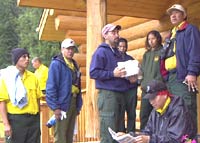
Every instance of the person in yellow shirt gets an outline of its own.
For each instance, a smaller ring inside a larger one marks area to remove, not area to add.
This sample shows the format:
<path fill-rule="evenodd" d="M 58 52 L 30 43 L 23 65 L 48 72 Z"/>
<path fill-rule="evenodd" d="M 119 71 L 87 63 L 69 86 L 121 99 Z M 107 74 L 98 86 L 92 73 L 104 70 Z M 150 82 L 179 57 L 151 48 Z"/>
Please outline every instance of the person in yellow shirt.
<path fill-rule="evenodd" d="M 39 87 L 38 79 L 36 77 L 33 73 L 27 70 L 29 63 L 29 54 L 27 50 L 22 48 L 16 48 L 11 51 L 12 56 L 12 60 L 14 65 L 1 70 L 0 73 L 0 112 L 4 126 L 5 136 L 6 142 L 19 143 L 40 143 L 40 124 L 39 103 L 39 98 L 42 97 L 42 93 Z"/>
<path fill-rule="evenodd" d="M 32 60 L 32 65 L 34 69 L 36 69 L 34 73 L 38 79 L 39 81 L 40 90 L 41 90 L 43 94 L 46 94 L 46 83 L 48 76 L 48 67 L 43 64 L 42 65 L 42 61 L 41 58 L 37 57 L 34 57 Z"/>

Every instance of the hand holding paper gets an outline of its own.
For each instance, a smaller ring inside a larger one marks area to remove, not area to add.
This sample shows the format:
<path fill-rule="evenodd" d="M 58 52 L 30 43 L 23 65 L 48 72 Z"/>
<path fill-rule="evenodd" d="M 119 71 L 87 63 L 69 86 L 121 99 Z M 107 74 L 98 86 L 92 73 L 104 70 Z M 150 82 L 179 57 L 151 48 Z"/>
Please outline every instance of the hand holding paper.
<path fill-rule="evenodd" d="M 138 74 L 140 69 L 139 68 L 139 62 L 136 60 L 127 60 L 129 61 L 122 62 L 118 62 L 118 68 L 125 68 L 126 73 L 125 77 L 134 76 L 132 75 L 137 75 Z"/>
<path fill-rule="evenodd" d="M 134 137 L 129 134 L 119 134 L 115 132 L 109 127 L 108 126 L 108 130 L 114 140 L 115 140 L 119 143 L 132 143 L 136 142 L 135 137 Z"/>

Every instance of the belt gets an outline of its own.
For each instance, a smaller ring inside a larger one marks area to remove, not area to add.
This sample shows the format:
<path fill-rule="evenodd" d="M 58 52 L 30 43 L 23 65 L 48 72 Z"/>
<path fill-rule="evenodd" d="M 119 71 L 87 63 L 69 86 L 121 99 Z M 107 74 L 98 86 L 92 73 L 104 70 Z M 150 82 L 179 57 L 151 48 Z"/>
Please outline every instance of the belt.
<path fill-rule="evenodd" d="M 77 95 L 78 94 L 73 93 L 72 96 L 73 97 L 75 97 L 76 99 Z"/>
<path fill-rule="evenodd" d="M 26 117 L 37 116 L 39 115 L 39 113 L 33 114 L 26 113 L 22 114 L 12 114 L 8 113 L 8 116 L 22 116 Z"/>

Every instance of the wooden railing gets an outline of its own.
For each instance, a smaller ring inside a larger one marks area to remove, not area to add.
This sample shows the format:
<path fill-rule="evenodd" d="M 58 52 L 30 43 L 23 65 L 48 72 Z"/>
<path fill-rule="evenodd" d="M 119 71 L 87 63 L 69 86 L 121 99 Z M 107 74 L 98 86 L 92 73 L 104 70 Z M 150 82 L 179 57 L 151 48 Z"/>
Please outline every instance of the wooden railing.
<path fill-rule="evenodd" d="M 46 103 L 46 102 L 42 101 L 40 105 L 41 111 L 41 143 L 53 143 L 53 128 L 47 128 L 46 125 L 47 122 L 50 117 L 51 117 L 52 113 L 48 107 Z M 84 103 L 83 106 L 79 115 L 77 119 L 78 131 L 74 138 L 75 142 L 85 142 L 94 141 L 98 141 L 98 139 L 94 138 L 86 138 L 85 135 L 86 128 L 85 123 L 85 118 L 86 106 Z M 83 102 L 83 104 L 87 97 L 86 96 L 86 92 L 82 92 Z"/>
<path fill-rule="evenodd" d="M 53 143 L 53 128 L 50 128 L 46 127 L 46 124 L 49 119 L 52 115 L 52 112 L 48 107 L 45 101 L 41 101 L 40 106 L 40 110 L 41 110 L 40 114 L 41 122 L 41 143 Z M 74 138 L 75 142 L 84 142 L 97 141 L 100 139 L 94 138 L 86 138 L 85 136 L 86 130 L 87 128 L 85 124 L 86 118 L 85 113 L 87 112 L 86 108 L 87 110 L 86 104 L 83 104 L 83 106 L 79 116 L 78 115 L 77 122 L 78 128 L 78 132 L 75 136 Z M 140 101 L 138 104 L 137 111 L 136 127 L 138 130 L 139 126 L 139 113 Z M 86 92 L 84 90 L 82 93 L 83 101 L 83 103 L 87 100 Z M 3 131 L 3 126 L 0 119 L 0 123 L 1 131 Z M 3 143 L 3 135 L 1 135 L 0 139 L 0 143 L 2 142 Z"/>
<path fill-rule="evenodd" d="M 40 106 L 41 110 L 41 143 L 53 143 L 53 128 L 48 128 L 46 127 L 46 123 L 50 117 L 51 117 L 52 113 L 45 102 L 41 102 Z M 76 136 L 75 134 L 75 142 L 84 142 L 97 141 L 100 139 L 94 138 L 86 138 L 85 135 L 87 128 L 85 124 L 86 118 L 85 113 L 86 115 L 87 110 L 85 110 L 89 107 L 86 107 L 86 103 L 85 105 L 84 103 L 81 111 L 80 114 L 77 119 L 78 128 L 78 132 Z M 136 123 L 136 128 L 139 129 L 140 123 L 139 115 L 140 107 L 140 96 L 138 98 L 137 112 Z M 3 143 L 3 127 L 2 122 L 0 117 L 0 130 L 2 131 L 0 135 L 0 143 Z M 83 100 L 83 104 L 87 99 L 87 97 L 86 92 L 83 92 L 82 94 Z M 200 102 L 200 96 L 198 96 L 198 102 L 199 104 Z M 138 95 L 142 95 L 141 94 L 140 89 L 138 92 Z M 200 129 L 199 124 L 198 123 L 198 128 L 199 130 Z M 199 106 L 200 107 L 198 103 L 198 108 L 199 110 Z M 198 133 L 200 133 L 200 131 L 198 130 Z M 200 115 L 199 112 L 198 115 Z M 200 119 L 200 116 L 198 116 L 199 117 Z"/>

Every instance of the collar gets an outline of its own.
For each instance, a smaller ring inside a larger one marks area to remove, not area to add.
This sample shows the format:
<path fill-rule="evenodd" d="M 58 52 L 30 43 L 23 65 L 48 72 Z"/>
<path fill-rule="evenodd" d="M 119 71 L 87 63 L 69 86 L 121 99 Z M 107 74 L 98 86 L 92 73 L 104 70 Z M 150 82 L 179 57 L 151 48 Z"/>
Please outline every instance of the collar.
<path fill-rule="evenodd" d="M 166 37 L 169 38 L 172 36 L 173 30 L 178 31 L 182 31 L 186 29 L 189 23 L 186 21 L 181 22 L 177 27 L 176 25 L 171 31 L 171 33 Z"/>
<path fill-rule="evenodd" d="M 178 26 L 176 26 L 171 30 L 174 31 L 172 30 L 181 31 L 185 29 L 186 29 L 186 28 L 188 24 L 188 22 L 186 21 L 181 22 Z"/>
<path fill-rule="evenodd" d="M 186 21 L 184 21 L 177 26 L 177 30 L 180 31 L 185 30 L 189 23 Z"/>
<path fill-rule="evenodd" d="M 161 109 L 162 108 L 155 110 L 162 115 L 164 114 L 168 107 L 171 102 L 171 98 L 169 97 L 168 97 L 163 108 Z"/>
<path fill-rule="evenodd" d="M 63 57 L 65 62 L 68 66 L 70 69 L 74 71 L 75 69 L 75 67 L 72 61 L 67 59 L 68 58 Z"/>

